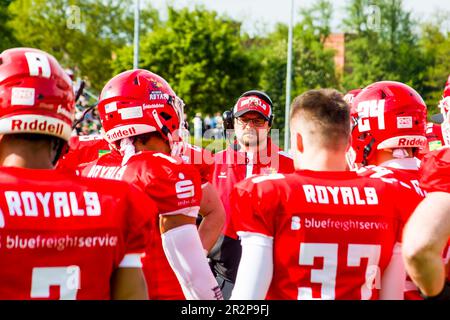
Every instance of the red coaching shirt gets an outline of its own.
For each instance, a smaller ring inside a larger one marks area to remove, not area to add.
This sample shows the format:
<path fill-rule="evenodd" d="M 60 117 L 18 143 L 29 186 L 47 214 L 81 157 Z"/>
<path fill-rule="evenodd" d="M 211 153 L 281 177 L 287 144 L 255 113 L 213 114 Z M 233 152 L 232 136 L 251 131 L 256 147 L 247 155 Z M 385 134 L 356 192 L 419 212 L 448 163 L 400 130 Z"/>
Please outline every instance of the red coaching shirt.
<path fill-rule="evenodd" d="M 401 186 L 397 182 L 387 183 L 381 180 L 359 177 L 355 172 L 317 172 L 304 170 L 285 175 L 279 174 L 255 177 L 239 183 L 234 190 L 232 196 L 233 211 L 232 222 L 237 233 L 250 232 L 261 234 L 274 239 L 273 257 L 274 265 L 273 279 L 267 296 L 268 299 L 378 299 L 380 278 L 391 259 L 395 243 L 400 242 L 403 225 L 421 198 L 412 190 Z"/>
<path fill-rule="evenodd" d="M 290 173 L 294 172 L 294 167 L 292 158 L 285 152 L 280 149 L 268 138 L 268 145 L 266 150 L 262 150 L 260 155 L 253 154 L 235 150 L 234 146 L 230 146 L 225 150 L 215 154 L 215 159 L 213 180 L 213 184 L 217 190 L 220 196 L 226 212 L 226 222 L 224 227 L 225 235 L 236 240 L 237 236 L 230 227 L 226 227 L 229 223 L 231 212 L 231 204 L 230 195 L 233 188 L 237 183 L 252 176 L 260 174 L 281 173 Z"/>
<path fill-rule="evenodd" d="M 140 257 L 148 246 L 157 210 L 154 202 L 141 191 L 123 182 L 98 179 L 88 179 L 65 174 L 54 170 L 36 170 L 17 168 L 0 168 L 0 299 L 110 299 L 110 281 L 113 273 L 119 266 L 127 261 L 128 266 L 140 267 Z"/>
<path fill-rule="evenodd" d="M 83 168 L 81 172 L 82 176 L 123 180 L 136 185 L 155 201 L 160 215 L 170 215 L 181 214 L 196 218 L 198 214 L 201 197 L 201 186 L 199 173 L 192 165 L 184 164 L 181 158 L 174 158 L 162 153 L 145 151 L 132 156 L 126 164 L 122 166 L 122 158 L 113 153 L 105 155 Z M 159 230 L 156 230 L 153 234 L 151 245 L 146 251 L 146 256 L 142 261 L 150 299 L 184 299 L 184 295 L 175 274 L 166 259 Z M 158 217 L 154 221 L 158 223 Z"/>

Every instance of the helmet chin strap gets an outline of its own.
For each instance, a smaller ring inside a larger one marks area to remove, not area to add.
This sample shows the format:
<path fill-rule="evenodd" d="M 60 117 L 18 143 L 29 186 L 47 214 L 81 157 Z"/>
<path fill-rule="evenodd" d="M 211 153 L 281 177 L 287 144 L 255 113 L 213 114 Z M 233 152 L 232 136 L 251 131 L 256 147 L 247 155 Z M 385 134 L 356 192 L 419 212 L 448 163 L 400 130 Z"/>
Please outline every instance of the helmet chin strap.
<path fill-rule="evenodd" d="M 373 144 L 375 143 L 375 139 L 373 137 L 370 142 L 364 148 L 363 153 L 363 157 L 362 164 L 363 166 L 367 166 L 368 164 L 368 159 L 367 159 L 372 149 Z"/>
<path fill-rule="evenodd" d="M 128 137 L 126 138 L 121 139 L 120 144 L 120 152 L 123 156 L 122 163 L 121 165 L 123 166 L 127 164 L 128 160 L 136 153 L 135 147 L 132 140 Z"/>
<path fill-rule="evenodd" d="M 168 140 L 171 151 L 174 146 L 174 143 L 173 138 L 168 128 L 162 123 L 156 110 L 152 110 L 152 115 L 160 130 L 167 138 Z"/>

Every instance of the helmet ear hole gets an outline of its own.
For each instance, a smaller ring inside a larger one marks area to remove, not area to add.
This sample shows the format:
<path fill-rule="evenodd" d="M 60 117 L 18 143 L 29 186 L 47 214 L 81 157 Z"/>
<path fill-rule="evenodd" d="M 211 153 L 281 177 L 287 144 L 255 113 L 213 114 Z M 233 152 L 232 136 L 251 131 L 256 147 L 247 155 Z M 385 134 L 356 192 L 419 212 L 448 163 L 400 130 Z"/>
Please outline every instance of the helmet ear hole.
<path fill-rule="evenodd" d="M 171 119 L 172 117 L 172 116 L 163 111 L 163 112 L 160 113 L 160 115 L 163 119 L 167 121 Z"/>

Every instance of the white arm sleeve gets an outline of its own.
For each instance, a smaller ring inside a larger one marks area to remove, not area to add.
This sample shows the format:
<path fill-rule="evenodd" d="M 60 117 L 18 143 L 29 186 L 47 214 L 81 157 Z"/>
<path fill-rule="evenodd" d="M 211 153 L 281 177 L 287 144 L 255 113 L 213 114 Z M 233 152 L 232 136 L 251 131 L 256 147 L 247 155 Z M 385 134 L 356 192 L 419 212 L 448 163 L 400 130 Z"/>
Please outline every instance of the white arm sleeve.
<path fill-rule="evenodd" d="M 162 242 L 163 248 L 169 263 L 176 275 L 181 286 L 186 299 L 191 300 L 222 300 L 223 297 L 217 282 L 212 273 L 206 258 L 196 226 L 193 224 L 186 224 L 168 231 L 162 234 Z"/>
<path fill-rule="evenodd" d="M 258 233 L 238 232 L 241 239 L 242 254 L 239 266 L 235 285 L 231 296 L 231 300 L 264 300 L 272 280 L 273 272 L 273 238 Z"/>
<path fill-rule="evenodd" d="M 401 243 L 395 243 L 391 260 L 384 272 L 381 281 L 380 296 L 380 300 L 404 300 L 404 294 L 406 278 L 406 273 L 402 258 L 402 254 Z"/>
<path fill-rule="evenodd" d="M 141 256 L 142 258 L 143 254 L 142 254 L 126 254 L 123 258 L 118 267 L 121 268 L 142 268 Z"/>

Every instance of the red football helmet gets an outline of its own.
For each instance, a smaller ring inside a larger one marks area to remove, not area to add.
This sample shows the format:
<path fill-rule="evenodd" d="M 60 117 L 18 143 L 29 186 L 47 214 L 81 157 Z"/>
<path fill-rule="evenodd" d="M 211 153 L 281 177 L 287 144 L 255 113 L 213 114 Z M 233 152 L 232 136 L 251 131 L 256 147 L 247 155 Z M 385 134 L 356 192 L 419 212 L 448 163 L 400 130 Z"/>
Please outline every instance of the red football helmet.
<path fill-rule="evenodd" d="M 352 113 L 354 124 L 352 132 L 352 147 L 355 153 L 355 162 L 366 165 L 376 152 L 376 150 L 387 149 L 398 149 L 412 147 L 421 149 L 426 146 L 427 140 L 425 135 L 426 125 L 426 107 L 425 103 L 419 94 L 412 88 L 402 83 L 389 81 L 382 81 L 370 85 L 361 91 L 353 102 L 354 107 Z"/>
<path fill-rule="evenodd" d="M 53 56 L 40 50 L 29 48 L 16 48 L 3 51 L 0 55 L 0 134 L 35 133 L 55 136 L 69 141 L 71 135 L 75 109 L 74 95 L 70 79 L 64 70 Z"/>
<path fill-rule="evenodd" d="M 168 83 L 161 77 L 149 71 L 140 69 L 123 72 L 113 78 L 106 84 L 101 93 L 98 106 L 98 110 L 105 133 L 105 139 L 110 143 L 129 137 L 151 132 L 159 132 L 164 139 L 168 141 L 172 148 L 173 142 L 178 142 L 180 138 L 179 134 L 181 127 L 183 116 L 183 110 L 184 104 L 182 100 L 178 98 Z"/>
<path fill-rule="evenodd" d="M 439 103 L 439 107 L 444 119 L 442 125 L 441 124 L 443 139 L 446 145 L 450 145 L 450 83 L 444 90 L 442 99 Z M 450 82 L 450 78 L 449 76 L 449 80 Z"/>

